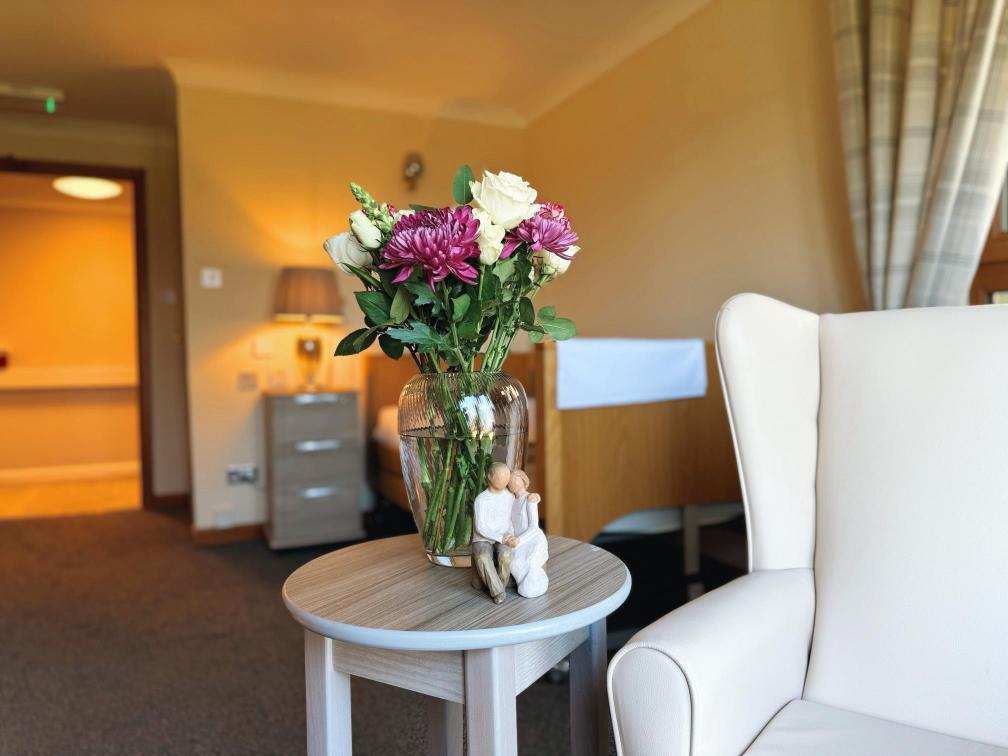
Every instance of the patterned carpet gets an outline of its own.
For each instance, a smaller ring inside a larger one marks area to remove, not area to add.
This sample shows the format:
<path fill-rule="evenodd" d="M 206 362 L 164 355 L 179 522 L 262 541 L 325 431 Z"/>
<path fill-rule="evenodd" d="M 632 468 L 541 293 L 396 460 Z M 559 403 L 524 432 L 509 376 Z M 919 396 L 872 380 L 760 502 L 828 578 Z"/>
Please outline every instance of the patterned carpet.
<path fill-rule="evenodd" d="M 281 604 L 281 583 L 292 570 L 328 549 L 307 549 L 273 553 L 260 542 L 197 549 L 190 544 L 187 522 L 164 515 L 138 511 L 82 517 L 0 522 L 0 754 L 303 754 L 304 726 L 302 633 Z M 355 678 L 352 691 L 355 754 L 416 754 L 425 752 L 425 697 Z M 518 698 L 519 750 L 522 755 L 568 753 L 567 686 L 542 679 Z M 627 551 L 631 572 L 658 570 L 646 555 L 653 552 L 665 568 L 659 580 L 634 577 L 642 586 L 614 624 L 659 615 L 679 601 L 674 569 L 668 569 L 668 544 L 639 545 L 606 544 L 613 552 Z M 660 600 L 646 594 L 660 582 Z"/>

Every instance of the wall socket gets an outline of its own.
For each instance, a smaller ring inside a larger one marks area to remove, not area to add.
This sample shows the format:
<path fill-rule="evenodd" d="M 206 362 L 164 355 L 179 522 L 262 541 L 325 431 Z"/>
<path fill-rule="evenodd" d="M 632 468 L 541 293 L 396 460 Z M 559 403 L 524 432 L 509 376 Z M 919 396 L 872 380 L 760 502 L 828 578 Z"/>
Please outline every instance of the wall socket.
<path fill-rule="evenodd" d="M 228 485 L 257 484 L 259 477 L 259 473 L 257 465 L 251 463 L 229 464 L 226 470 L 227 481 Z"/>

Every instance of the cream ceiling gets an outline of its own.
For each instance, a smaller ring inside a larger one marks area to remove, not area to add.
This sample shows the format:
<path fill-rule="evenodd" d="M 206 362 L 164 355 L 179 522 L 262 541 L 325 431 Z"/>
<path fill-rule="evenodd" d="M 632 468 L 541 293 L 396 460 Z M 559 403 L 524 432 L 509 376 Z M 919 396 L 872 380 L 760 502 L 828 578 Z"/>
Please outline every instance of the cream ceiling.
<path fill-rule="evenodd" d="M 470 0 L 463 2 L 396 0 L 385 2 L 318 0 L 4 0 L 0 32 L 0 81 L 60 87 L 67 92 L 64 114 L 145 124 L 173 125 L 174 97 L 169 67 L 180 80 L 202 86 L 240 90 L 517 125 L 527 122 L 674 26 L 709 0 Z"/>

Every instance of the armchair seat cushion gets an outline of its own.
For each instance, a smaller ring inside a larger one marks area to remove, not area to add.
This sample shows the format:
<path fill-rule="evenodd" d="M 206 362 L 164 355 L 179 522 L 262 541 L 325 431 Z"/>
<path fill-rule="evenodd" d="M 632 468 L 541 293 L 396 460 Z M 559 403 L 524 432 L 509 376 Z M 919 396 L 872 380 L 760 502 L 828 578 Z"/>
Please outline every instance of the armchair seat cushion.
<path fill-rule="evenodd" d="M 805 700 L 794 700 L 777 713 L 746 752 L 746 756 L 867 756 L 1008 756 L 1008 749 L 950 736 Z"/>

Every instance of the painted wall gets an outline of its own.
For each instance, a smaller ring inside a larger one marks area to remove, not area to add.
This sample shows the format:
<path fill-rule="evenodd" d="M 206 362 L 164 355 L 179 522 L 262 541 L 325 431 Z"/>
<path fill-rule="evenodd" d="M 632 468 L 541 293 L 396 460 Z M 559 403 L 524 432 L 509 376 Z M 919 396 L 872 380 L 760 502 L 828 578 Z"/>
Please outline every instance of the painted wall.
<path fill-rule="evenodd" d="M 712 336 L 714 317 L 723 300 L 741 291 L 757 291 L 820 312 L 864 308 L 850 235 L 838 121 L 828 4 L 803 0 L 715 0 L 648 47 L 644 48 L 532 124 L 527 131 L 530 175 L 543 197 L 563 201 L 581 235 L 583 251 L 568 273 L 545 292 L 562 314 L 574 317 L 583 336 Z"/>
<path fill-rule="evenodd" d="M 195 528 L 211 528 L 263 521 L 266 497 L 257 487 L 225 485 L 225 468 L 228 463 L 264 461 L 262 405 L 259 390 L 239 391 L 238 374 L 254 373 L 261 389 L 274 384 L 294 387 L 297 377 L 293 346 L 298 327 L 270 323 L 270 303 L 278 269 L 285 265 L 330 265 L 321 248 L 322 239 L 343 229 L 354 204 L 346 183 L 353 178 L 381 198 L 396 204 L 450 202 L 450 180 L 459 163 L 469 161 L 474 168 L 505 166 L 523 171 L 525 162 L 522 134 L 516 130 L 444 120 L 349 109 L 331 105 L 221 92 L 180 85 L 178 108 L 179 153 L 184 237 L 187 334 Z M 415 192 L 408 192 L 400 177 L 403 158 L 412 149 L 423 153 L 428 169 Z M 328 380 L 339 385 L 357 387 L 359 363 L 354 358 L 328 359 Z M 353 280 L 341 275 L 341 290 L 348 303 L 346 327 L 330 334 L 330 341 L 364 322 L 352 302 Z M 199 279 L 201 267 L 219 267 L 223 273 L 222 289 L 201 289 Z M 273 356 L 253 357 L 253 341 L 268 344 Z"/>
<path fill-rule="evenodd" d="M 264 519 L 264 495 L 257 488 L 225 486 L 224 470 L 229 462 L 263 462 L 261 405 L 258 392 L 237 390 L 238 373 L 253 373 L 261 386 L 294 381 L 293 342 L 297 330 L 269 324 L 269 301 L 277 269 L 286 264 L 325 265 L 318 244 L 343 226 L 353 204 L 345 185 L 351 177 L 393 204 L 448 202 L 450 176 L 460 162 L 524 173 L 540 190 L 540 197 L 565 202 L 582 237 L 583 252 L 569 273 L 542 295 L 576 320 L 583 335 L 634 336 L 712 336 L 714 316 L 723 300 L 742 290 L 760 291 L 821 312 L 860 309 L 863 305 L 848 224 L 827 6 L 803 0 L 714 0 L 667 34 L 635 54 L 524 129 L 510 129 L 179 86 L 178 120 L 186 278 L 186 308 L 196 528 L 223 527 Z M 423 152 L 429 169 L 418 191 L 409 195 L 399 179 L 402 157 L 410 149 Z M 357 364 L 347 360 L 328 363 L 332 381 L 349 386 L 358 383 Z M 200 289 L 197 278 L 203 265 L 223 269 L 224 289 Z M 256 336 L 273 345 L 271 358 L 252 357 Z M 361 318 L 351 303 L 346 328 L 356 327 Z M 354 288 L 350 278 L 340 279 L 347 300 Z"/>
<path fill-rule="evenodd" d="M 146 200 L 148 243 L 148 298 L 150 311 L 148 339 L 151 347 L 150 387 L 152 394 L 152 473 L 154 494 L 167 495 L 187 492 L 189 487 L 188 432 L 186 410 L 180 257 L 180 235 L 177 156 L 174 133 L 159 130 L 54 117 L 0 114 L 0 155 L 37 160 L 143 168 L 146 173 Z"/>
<path fill-rule="evenodd" d="M 68 381 L 97 367 L 121 367 L 123 373 L 135 372 L 136 358 L 134 242 L 132 212 L 68 212 L 64 210 L 0 207 L 0 346 L 11 355 L 11 372 L 25 368 L 44 376 L 57 369 Z M 0 396 L 0 470 L 138 462 L 138 395 L 134 386 L 111 389 L 2 390 Z"/>

